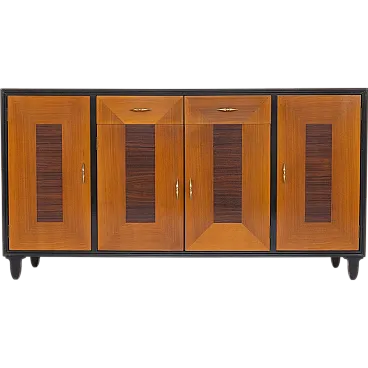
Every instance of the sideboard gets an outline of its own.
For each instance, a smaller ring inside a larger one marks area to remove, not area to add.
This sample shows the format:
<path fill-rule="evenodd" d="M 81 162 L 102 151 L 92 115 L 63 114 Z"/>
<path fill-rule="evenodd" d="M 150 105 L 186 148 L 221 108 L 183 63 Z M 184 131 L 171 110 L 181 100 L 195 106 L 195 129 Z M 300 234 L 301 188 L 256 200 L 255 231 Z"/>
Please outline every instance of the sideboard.
<path fill-rule="evenodd" d="M 360 260 L 365 256 L 367 145 L 367 89 L 171 90 L 64 90 L 2 89 L 1 94 L 3 255 L 9 259 L 12 278 L 19 279 L 23 258 L 30 257 L 33 266 L 37 267 L 42 256 L 249 256 L 330 257 L 334 267 L 338 268 L 341 258 L 347 258 L 349 277 L 356 280 Z"/>

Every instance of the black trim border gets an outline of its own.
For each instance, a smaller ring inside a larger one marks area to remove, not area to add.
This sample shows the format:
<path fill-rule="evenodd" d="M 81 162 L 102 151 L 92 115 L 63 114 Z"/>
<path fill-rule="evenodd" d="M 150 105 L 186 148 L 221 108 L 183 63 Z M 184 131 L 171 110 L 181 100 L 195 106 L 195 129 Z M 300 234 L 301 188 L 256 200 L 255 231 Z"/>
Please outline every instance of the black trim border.
<path fill-rule="evenodd" d="M 277 133 L 278 111 L 278 95 L 271 95 L 271 134 L 270 161 L 271 165 L 270 180 L 271 180 L 270 187 L 270 252 L 274 253 L 277 252 L 276 245 L 277 225 L 276 227 L 277 207 L 277 142 L 278 138 Z"/>
<path fill-rule="evenodd" d="M 96 106 L 96 95 L 90 95 L 90 166 L 91 174 L 90 178 L 91 182 L 91 233 L 91 249 L 94 253 L 98 251 L 98 226 L 97 203 L 97 129 Z"/>
<path fill-rule="evenodd" d="M 345 94 L 362 94 L 367 90 L 364 88 L 320 88 L 314 89 L 306 88 L 284 89 L 9 89 L 5 88 L 1 91 L 7 95 L 81 95 L 85 96 L 96 95 L 126 95 L 141 96 L 146 95 L 167 96 L 171 95 L 178 96 L 182 95 L 189 96 L 202 96 L 206 95 L 210 96 L 221 95 L 261 95 L 266 94 L 270 95 L 275 94 L 279 95 L 296 94 L 311 94 L 315 95 L 322 94 L 334 95 Z"/>
<path fill-rule="evenodd" d="M 364 257 L 366 252 L 366 204 L 367 184 L 366 180 L 367 172 L 367 134 L 368 112 L 368 89 L 362 88 L 346 88 L 338 89 L 324 88 L 322 89 L 185 89 L 82 89 L 1 89 L 1 100 L 2 188 L 2 217 L 3 239 L 3 255 L 8 258 L 14 256 L 64 257 L 81 256 L 123 257 L 127 256 L 142 257 L 158 256 L 167 257 L 268 257 Z M 111 251 L 98 251 L 97 174 L 97 155 L 96 146 L 97 142 L 96 95 L 170 96 L 262 95 L 271 95 L 271 104 L 272 108 L 271 117 L 271 163 L 270 248 L 270 252 L 196 252 L 186 251 L 160 252 L 154 251 L 150 252 L 124 251 L 119 252 Z M 359 251 L 276 251 L 277 175 L 277 101 L 278 95 L 325 95 L 354 94 L 362 96 L 360 175 L 360 204 Z M 8 146 L 7 97 L 13 95 L 32 95 L 36 96 L 49 95 L 63 95 L 90 96 L 90 144 L 91 180 L 91 251 L 9 251 L 8 186 Z"/>
<path fill-rule="evenodd" d="M 366 205 L 367 197 L 366 199 L 367 189 L 367 135 L 368 113 L 368 88 L 362 93 L 361 108 L 361 136 L 360 165 L 360 203 L 359 226 L 359 249 L 363 257 L 365 257 L 366 251 Z"/>
<path fill-rule="evenodd" d="M 7 253 L 9 248 L 9 238 L 8 201 L 8 138 L 7 107 L 7 94 L 2 89 L 1 94 L 1 158 L 2 166 L 1 164 L 2 174 L 2 227 L 3 253 L 4 257 Z"/>

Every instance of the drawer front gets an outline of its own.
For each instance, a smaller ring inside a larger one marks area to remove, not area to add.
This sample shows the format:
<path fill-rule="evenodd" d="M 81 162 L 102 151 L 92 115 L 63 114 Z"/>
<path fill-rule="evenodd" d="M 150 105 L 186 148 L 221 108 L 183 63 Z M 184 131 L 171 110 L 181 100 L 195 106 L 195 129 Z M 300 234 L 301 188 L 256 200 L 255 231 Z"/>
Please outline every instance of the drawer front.
<path fill-rule="evenodd" d="M 97 96 L 97 124 L 144 124 L 165 125 L 169 124 L 172 125 L 183 124 L 183 97 L 179 96 Z"/>
<path fill-rule="evenodd" d="M 202 97 L 185 97 L 185 124 L 271 124 L 271 96 L 204 96 Z"/>

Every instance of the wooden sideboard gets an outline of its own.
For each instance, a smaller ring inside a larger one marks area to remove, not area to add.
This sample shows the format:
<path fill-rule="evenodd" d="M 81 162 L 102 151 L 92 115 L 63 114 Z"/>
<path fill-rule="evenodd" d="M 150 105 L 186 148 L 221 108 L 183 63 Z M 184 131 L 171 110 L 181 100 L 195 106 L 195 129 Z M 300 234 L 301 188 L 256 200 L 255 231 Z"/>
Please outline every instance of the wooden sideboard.
<path fill-rule="evenodd" d="M 334 268 L 338 267 L 341 258 L 347 258 L 350 278 L 354 279 L 358 276 L 359 262 L 365 255 L 365 229 L 367 142 L 367 89 L 216 90 L 17 90 L 2 90 L 2 191 L 3 255 L 10 260 L 11 273 L 14 279 L 20 278 L 22 258 L 30 257 L 33 266 L 38 267 L 40 257 L 57 256 L 322 256 L 331 258 Z"/>

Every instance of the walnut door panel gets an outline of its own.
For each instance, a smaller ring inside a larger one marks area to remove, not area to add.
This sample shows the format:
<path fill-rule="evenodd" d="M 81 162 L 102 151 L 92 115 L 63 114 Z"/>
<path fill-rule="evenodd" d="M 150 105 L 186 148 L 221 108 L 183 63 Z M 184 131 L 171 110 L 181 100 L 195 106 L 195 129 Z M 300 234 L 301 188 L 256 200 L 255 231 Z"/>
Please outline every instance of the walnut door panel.
<path fill-rule="evenodd" d="M 177 101 L 168 106 L 166 100 L 161 101 L 170 110 L 153 117 L 155 110 L 135 112 L 134 118 L 130 117 L 129 124 L 124 124 L 124 120 L 120 120 L 120 124 L 99 124 L 97 128 L 98 141 L 98 250 L 138 251 L 178 251 L 183 250 L 184 244 L 184 215 L 183 150 L 182 99 L 180 100 L 181 110 L 177 108 Z M 138 106 L 158 106 L 161 97 L 156 97 L 155 104 L 151 105 L 135 102 L 127 107 Z M 162 115 L 172 116 L 172 122 L 181 122 L 181 124 L 167 124 L 166 117 L 163 124 L 161 119 Z M 140 116 L 144 120 L 150 112 L 154 119 L 147 124 L 140 121 Z M 120 118 L 125 118 L 123 113 Z"/>
<path fill-rule="evenodd" d="M 49 96 L 8 96 L 8 132 L 9 202 L 9 250 L 91 250 L 90 181 L 89 177 L 90 159 L 90 132 L 89 97 Z M 84 165 L 84 183 L 82 176 L 82 166 Z"/>
<path fill-rule="evenodd" d="M 278 113 L 278 181 L 277 212 L 277 250 L 359 250 L 360 145 L 360 121 L 361 97 L 352 95 L 342 96 L 320 96 L 279 96 Z"/>
<path fill-rule="evenodd" d="M 234 105 L 234 98 L 222 97 L 218 100 L 206 97 L 186 97 L 185 145 L 186 185 L 186 250 L 195 251 L 269 251 L 270 201 L 270 103 L 268 95 L 260 97 L 256 106 L 252 95 L 250 98 L 253 104 L 253 114 L 244 114 L 231 117 L 234 112 L 243 111 L 250 104 L 247 97 L 236 98 L 237 104 Z M 199 112 L 205 116 L 198 124 L 198 106 L 205 107 Z M 237 111 L 220 111 L 216 109 L 225 107 L 237 109 Z M 238 100 L 243 99 L 244 107 Z M 221 118 L 215 118 L 219 112 Z M 263 120 L 266 115 L 269 120 Z"/>

